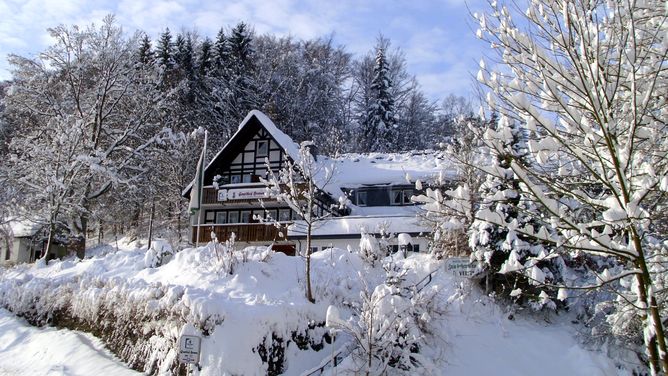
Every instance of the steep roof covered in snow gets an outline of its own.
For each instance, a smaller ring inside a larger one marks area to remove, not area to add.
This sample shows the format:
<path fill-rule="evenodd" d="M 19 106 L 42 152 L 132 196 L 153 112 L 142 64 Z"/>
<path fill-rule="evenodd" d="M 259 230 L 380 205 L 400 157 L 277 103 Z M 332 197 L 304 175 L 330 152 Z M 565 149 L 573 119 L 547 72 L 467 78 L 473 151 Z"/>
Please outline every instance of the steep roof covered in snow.
<path fill-rule="evenodd" d="M 212 180 L 214 174 L 213 169 L 216 165 L 220 164 L 225 157 L 239 152 L 243 149 L 245 142 L 251 138 L 262 126 L 280 146 L 288 156 L 294 160 L 299 159 L 299 145 L 293 141 L 290 137 L 281 131 L 265 114 L 258 110 L 251 110 L 240 124 L 236 132 L 223 147 L 205 167 L 205 183 Z M 194 180 L 183 191 L 183 195 L 188 195 L 194 182 Z"/>
<path fill-rule="evenodd" d="M 335 199 L 343 194 L 345 187 L 349 189 L 375 185 L 413 185 L 418 180 L 423 182 L 451 180 L 456 179 L 457 171 L 454 164 L 443 151 L 425 150 L 399 153 L 392 153 L 344 154 L 334 158 L 318 154 L 316 161 L 322 168 L 316 173 L 315 180 L 318 185 Z M 212 180 L 216 169 L 223 164 L 225 159 L 243 150 L 243 145 L 257 133 L 260 128 L 264 128 L 269 134 L 284 151 L 286 156 L 295 161 L 299 160 L 299 145 L 283 132 L 261 111 L 252 110 L 241 123 L 237 131 L 225 145 L 207 165 L 205 169 L 205 185 Z M 332 166 L 334 170 L 334 177 L 328 180 L 326 187 L 323 182 Z M 192 186 L 192 182 L 183 192 L 188 194 Z"/>

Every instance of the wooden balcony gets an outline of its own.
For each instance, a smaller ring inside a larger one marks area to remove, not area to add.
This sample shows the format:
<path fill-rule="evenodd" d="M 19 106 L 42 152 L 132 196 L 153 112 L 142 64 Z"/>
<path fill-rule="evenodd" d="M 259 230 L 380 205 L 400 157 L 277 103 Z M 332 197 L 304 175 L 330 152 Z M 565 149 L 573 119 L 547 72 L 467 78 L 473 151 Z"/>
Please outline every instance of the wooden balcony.
<path fill-rule="evenodd" d="M 240 224 L 224 225 L 202 224 L 199 236 L 199 243 L 206 243 L 211 241 L 211 232 L 213 231 L 219 241 L 224 241 L 228 240 L 233 232 L 236 234 L 235 242 L 263 242 L 284 241 L 286 238 L 279 238 L 279 230 L 272 224 L 256 224 Z M 191 238 L 193 243 L 196 243 L 197 230 L 197 226 L 192 226 L 192 234 Z M 287 230 L 283 229 L 283 234 L 287 234 Z"/>
<path fill-rule="evenodd" d="M 203 187 L 202 202 L 204 204 L 214 204 L 218 203 L 217 198 L 217 190 L 214 188 L 205 187 L 204 189 Z"/>
<path fill-rule="evenodd" d="M 210 187 L 203 188 L 202 200 L 202 204 L 228 204 L 251 203 L 256 204 L 260 200 L 256 198 L 254 199 L 237 200 L 227 201 L 218 201 L 218 190 L 214 188 Z M 262 199 L 264 201 L 275 201 L 275 198 L 267 197 Z M 251 188 L 263 188 L 255 186 Z"/>

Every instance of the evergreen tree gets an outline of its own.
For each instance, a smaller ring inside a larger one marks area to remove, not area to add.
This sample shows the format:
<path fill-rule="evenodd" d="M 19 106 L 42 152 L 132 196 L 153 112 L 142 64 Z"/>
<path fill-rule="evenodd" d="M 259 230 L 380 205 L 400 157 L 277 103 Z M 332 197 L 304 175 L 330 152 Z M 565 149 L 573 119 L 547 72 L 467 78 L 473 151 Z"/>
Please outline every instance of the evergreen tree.
<path fill-rule="evenodd" d="M 163 70 L 167 70 L 173 67 L 174 63 L 173 56 L 174 45 L 173 47 L 172 37 L 169 28 L 166 28 L 164 32 L 161 34 L 158 45 L 156 49 L 156 56 L 158 63 Z"/>
<path fill-rule="evenodd" d="M 211 41 L 208 37 L 203 40 L 200 46 L 199 53 L 197 57 L 197 70 L 200 80 L 207 75 L 210 71 L 212 67 L 212 45 Z"/>
<path fill-rule="evenodd" d="M 488 167 L 488 174 L 480 189 L 480 204 L 470 229 L 469 244 L 473 251 L 474 258 L 485 266 L 486 274 L 485 281 L 488 292 L 492 289 L 498 295 L 518 301 L 528 299 L 535 304 L 534 307 L 539 308 L 546 304 L 555 307 L 553 303 L 534 286 L 545 283 L 546 279 L 553 280 L 557 273 L 552 261 L 543 261 L 536 263 L 526 263 L 530 257 L 536 257 L 547 252 L 543 245 L 535 239 L 526 235 L 524 229 L 529 227 L 534 231 L 550 231 L 548 224 L 539 222 L 540 214 L 532 201 L 521 191 L 520 180 L 511 169 L 511 163 L 529 166 L 527 147 L 519 124 L 503 116 L 496 124 L 492 122 L 485 135 L 485 139 L 493 140 L 492 154 L 495 158 L 495 164 Z"/>
<path fill-rule="evenodd" d="M 374 75 L 371 85 L 372 97 L 366 112 L 365 118 L 362 124 L 364 138 L 367 150 L 377 152 L 383 152 L 392 151 L 392 146 L 396 144 L 397 136 L 397 121 L 395 111 L 395 101 L 391 91 L 392 89 L 392 82 L 388 73 L 389 67 L 385 55 L 385 50 L 383 45 L 379 43 L 376 49 L 376 57 L 373 71 Z"/>
<path fill-rule="evenodd" d="M 152 65 L 155 59 L 153 49 L 152 51 L 151 41 L 148 35 L 144 34 L 140 40 L 138 49 L 137 54 L 138 62 L 144 65 Z"/>
<path fill-rule="evenodd" d="M 190 80 L 194 77 L 194 64 L 192 39 L 189 35 L 179 34 L 176 39 L 175 46 L 176 48 L 175 59 L 174 59 L 183 78 Z"/>
<path fill-rule="evenodd" d="M 230 38 L 229 39 L 229 51 L 231 55 L 231 67 L 235 75 L 241 75 L 245 72 L 253 72 L 254 68 L 253 59 L 254 51 L 252 47 L 253 36 L 251 31 L 246 23 L 240 22 L 237 26 L 232 29 Z"/>
<path fill-rule="evenodd" d="M 216 71 L 216 75 L 219 77 L 227 77 L 227 73 L 225 72 L 229 65 L 230 57 L 230 47 L 226 36 L 225 35 L 225 31 L 222 27 L 218 32 L 218 34 L 216 37 L 216 41 L 213 45 L 213 65 Z"/>
<path fill-rule="evenodd" d="M 245 23 L 241 22 L 237 26 L 233 28 L 228 43 L 230 55 L 228 68 L 229 70 L 229 77 L 227 77 L 226 104 L 227 112 L 226 116 L 227 120 L 233 124 L 239 124 L 250 110 L 255 109 L 260 107 L 258 97 L 258 88 L 256 82 L 256 73 L 254 61 L 254 51 L 252 45 L 253 37 L 252 32 Z"/>
<path fill-rule="evenodd" d="M 386 53 L 389 42 L 383 38 L 379 38 L 376 48 L 376 54 L 371 75 L 365 77 L 369 68 L 363 68 L 371 62 L 362 61 L 358 69 L 357 78 L 363 96 L 359 100 L 363 112 L 360 123 L 361 129 L 358 143 L 362 151 L 387 152 L 392 150 L 396 144 L 397 138 L 397 118 L 395 110 L 395 94 L 393 90 L 393 83 L 390 72 L 391 68 L 386 57 Z"/>

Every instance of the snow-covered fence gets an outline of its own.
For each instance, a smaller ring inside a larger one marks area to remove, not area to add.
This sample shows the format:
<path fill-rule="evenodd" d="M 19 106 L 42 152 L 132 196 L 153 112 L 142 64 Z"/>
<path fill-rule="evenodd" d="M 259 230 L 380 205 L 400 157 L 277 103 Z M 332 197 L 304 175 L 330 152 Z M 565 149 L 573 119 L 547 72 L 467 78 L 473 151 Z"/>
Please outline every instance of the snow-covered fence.
<path fill-rule="evenodd" d="M 353 349 L 353 346 L 344 346 L 339 349 L 326 358 L 317 366 L 306 371 L 301 374 L 301 376 L 309 376 L 320 375 L 324 373 L 327 369 L 334 368 L 343 361 L 346 357 L 350 355 Z"/>

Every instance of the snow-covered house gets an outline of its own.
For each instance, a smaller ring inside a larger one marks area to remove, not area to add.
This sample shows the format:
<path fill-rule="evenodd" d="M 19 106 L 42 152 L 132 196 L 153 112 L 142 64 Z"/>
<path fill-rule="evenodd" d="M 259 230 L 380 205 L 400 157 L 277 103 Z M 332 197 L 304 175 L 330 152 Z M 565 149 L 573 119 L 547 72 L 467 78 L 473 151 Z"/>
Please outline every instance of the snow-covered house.
<path fill-rule="evenodd" d="M 46 246 L 48 235 L 48 226 L 42 222 L 35 220 L 7 220 L 4 226 L 0 226 L 0 264 L 9 264 L 30 263 L 41 257 Z M 85 254 L 82 241 L 78 237 L 65 236 L 65 229 L 59 227 L 48 252 L 47 259 L 61 258 L 75 253 L 79 258 L 83 258 Z"/>
<path fill-rule="evenodd" d="M 274 249 L 289 254 L 304 250 L 306 235 L 303 222 L 287 205 L 269 197 L 265 184 L 260 179 L 267 177 L 267 163 L 274 172 L 285 166 L 286 160 L 298 160 L 300 147 L 260 111 L 251 111 L 230 140 L 205 168 L 201 210 L 192 222 L 192 241 L 209 242 L 213 231 L 219 240 L 227 240 L 234 231 L 236 242 L 246 245 L 274 245 Z M 395 154 L 348 154 L 335 158 L 317 155 L 316 162 L 324 166 L 334 166 L 335 176 L 320 188 L 325 193 L 317 198 L 318 211 L 331 213 L 328 218 L 318 223 L 312 230 L 312 247 L 318 249 L 336 247 L 345 249 L 348 245 L 357 248 L 362 232 L 380 237 L 385 234 L 391 247 L 396 249 L 403 245 L 414 251 L 427 251 L 430 228 L 419 219 L 420 208 L 410 201 L 416 192 L 415 185 L 416 180 L 428 181 L 445 175 L 455 179 L 455 173 L 450 162 L 438 153 L 432 151 Z M 270 217 L 283 226 L 281 228 L 257 219 Z M 347 202 L 345 209 L 339 209 L 337 205 L 343 196 Z M 190 196 L 192 184 L 183 193 Z M 197 238 L 197 223 L 200 223 L 199 240 Z"/>
<path fill-rule="evenodd" d="M 12 264 L 32 262 L 38 257 L 41 251 L 41 245 L 37 237 L 38 233 L 43 226 L 35 222 L 26 220 L 22 221 L 12 220 L 0 228 L 0 263 L 5 264 Z"/>

